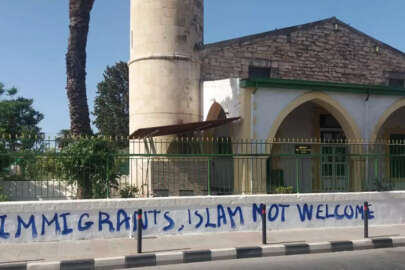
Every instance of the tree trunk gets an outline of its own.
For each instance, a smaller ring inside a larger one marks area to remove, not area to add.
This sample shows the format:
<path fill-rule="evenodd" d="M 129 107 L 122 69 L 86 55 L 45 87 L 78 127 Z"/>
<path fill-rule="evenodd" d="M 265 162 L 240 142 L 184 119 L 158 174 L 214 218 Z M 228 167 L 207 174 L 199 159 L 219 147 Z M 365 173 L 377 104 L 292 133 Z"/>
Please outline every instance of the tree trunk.
<path fill-rule="evenodd" d="M 89 111 L 86 92 L 86 49 L 90 18 L 90 13 L 95 0 L 69 0 L 70 34 L 68 44 L 68 50 L 66 56 L 66 62 L 67 84 L 66 89 L 69 102 L 69 106 L 71 125 L 71 135 L 89 135 L 92 133 L 90 123 Z M 92 184 L 89 177 L 85 177 L 78 185 L 78 197 L 82 199 L 92 197 Z"/>
<path fill-rule="evenodd" d="M 84 173 L 86 174 L 82 180 L 83 181 L 79 181 L 78 184 L 77 197 L 80 199 L 92 199 L 93 197 L 93 185 L 90 179 L 89 173 L 85 172 Z"/>
<path fill-rule="evenodd" d="M 66 55 L 67 79 L 67 84 L 66 89 L 69 102 L 70 117 L 71 123 L 71 131 L 73 135 L 90 135 L 91 133 L 89 111 L 86 92 L 86 49 L 90 18 L 90 13 L 94 3 L 94 0 L 70 0 L 69 5 L 70 31 L 70 35 L 68 43 L 68 50 Z"/>

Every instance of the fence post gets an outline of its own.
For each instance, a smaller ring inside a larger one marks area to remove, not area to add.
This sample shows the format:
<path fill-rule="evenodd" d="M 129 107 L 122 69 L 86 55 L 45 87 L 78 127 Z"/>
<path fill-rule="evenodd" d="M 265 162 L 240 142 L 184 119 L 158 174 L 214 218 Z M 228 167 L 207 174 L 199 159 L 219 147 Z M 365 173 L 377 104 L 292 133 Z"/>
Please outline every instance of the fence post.
<path fill-rule="evenodd" d="M 379 170 L 378 165 L 379 167 L 378 161 L 378 157 L 376 157 L 375 162 L 375 170 L 374 168 L 375 172 L 374 171 L 375 175 L 375 179 L 377 179 L 377 181 L 380 181 L 379 174 Z M 368 190 L 366 191 L 370 191 L 370 185 L 368 185 Z"/>
<path fill-rule="evenodd" d="M 263 245 L 267 244 L 267 233 L 266 224 L 267 220 L 266 215 L 266 205 L 264 204 L 262 204 L 261 207 L 262 224 L 262 243 Z"/>
<path fill-rule="evenodd" d="M 368 238 L 369 236 L 368 231 L 368 227 L 369 211 L 369 203 L 367 201 L 365 202 L 364 203 L 363 209 L 364 213 L 364 238 Z"/>
<path fill-rule="evenodd" d="M 296 157 L 296 192 L 298 193 L 300 192 L 299 183 L 299 162 L 297 156 Z"/>
<path fill-rule="evenodd" d="M 208 158 L 208 173 L 207 190 L 209 197 L 211 194 L 211 160 L 212 159 Z"/>
<path fill-rule="evenodd" d="M 137 253 L 142 253 L 142 232 L 143 228 L 142 221 L 142 209 L 138 209 L 137 216 L 137 224 L 138 222 L 137 229 Z"/>

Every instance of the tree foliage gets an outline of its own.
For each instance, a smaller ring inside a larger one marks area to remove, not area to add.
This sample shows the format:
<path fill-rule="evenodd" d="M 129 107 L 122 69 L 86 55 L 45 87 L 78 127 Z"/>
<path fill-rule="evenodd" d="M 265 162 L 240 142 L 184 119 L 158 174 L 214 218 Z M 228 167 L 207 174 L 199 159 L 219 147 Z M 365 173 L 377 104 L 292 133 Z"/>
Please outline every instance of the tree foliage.
<path fill-rule="evenodd" d="M 3 179 L 11 177 L 13 173 L 13 168 L 20 168 L 23 172 L 25 168 L 25 158 L 21 158 L 24 156 L 40 147 L 43 136 L 41 129 L 38 125 L 40 121 L 44 118 L 43 114 L 37 111 L 33 107 L 33 100 L 21 97 L 16 97 L 18 91 L 15 87 L 7 89 L 5 88 L 4 84 L 0 83 L 0 178 Z M 0 194 L 0 200 L 5 200 L 5 196 Z M 15 152 L 19 152 L 18 156 Z"/>
<path fill-rule="evenodd" d="M 15 97 L 18 92 L 16 88 L 5 89 L 4 85 L 0 83 L 0 95 L 3 99 L 0 100 L 0 129 L 2 148 L 6 151 L 19 151 L 32 149 L 37 142 L 41 141 L 42 136 L 41 129 L 38 125 L 44 117 L 43 114 L 37 111 L 33 107 L 33 99 L 29 99 L 22 97 Z"/>
<path fill-rule="evenodd" d="M 117 63 L 112 67 L 108 66 L 104 72 L 104 80 L 99 83 L 97 87 L 97 95 L 95 100 L 94 111 L 95 119 L 94 123 L 102 135 L 113 136 L 122 136 L 127 137 L 129 132 L 129 90 L 128 67 L 127 63 L 121 61 Z"/>

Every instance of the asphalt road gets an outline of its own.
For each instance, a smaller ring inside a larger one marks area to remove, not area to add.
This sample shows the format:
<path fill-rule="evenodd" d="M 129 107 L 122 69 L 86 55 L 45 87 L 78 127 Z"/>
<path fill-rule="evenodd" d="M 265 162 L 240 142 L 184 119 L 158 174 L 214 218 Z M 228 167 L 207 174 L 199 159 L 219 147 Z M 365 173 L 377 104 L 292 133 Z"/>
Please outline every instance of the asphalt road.
<path fill-rule="evenodd" d="M 332 269 L 346 270 L 350 269 L 363 270 L 368 270 L 373 269 L 377 270 L 390 269 L 405 269 L 405 248 L 391 248 L 387 249 L 377 249 L 361 251 L 356 251 L 318 254 L 298 255 L 260 258 L 218 261 L 201 263 L 184 264 L 165 266 L 140 268 L 144 270 L 167 270 L 171 269 L 182 270 L 205 270 L 209 269 L 216 270 L 231 270 L 246 269 L 251 270 L 256 269 L 260 270 L 278 269 L 282 270 L 286 269 L 291 270 L 320 269 L 334 270 Z"/>

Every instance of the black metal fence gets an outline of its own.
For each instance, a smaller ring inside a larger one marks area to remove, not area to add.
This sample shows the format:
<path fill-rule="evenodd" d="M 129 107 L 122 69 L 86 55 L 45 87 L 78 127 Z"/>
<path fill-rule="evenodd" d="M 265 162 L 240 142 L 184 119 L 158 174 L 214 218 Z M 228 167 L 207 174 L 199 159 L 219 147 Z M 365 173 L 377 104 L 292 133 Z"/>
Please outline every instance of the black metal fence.
<path fill-rule="evenodd" d="M 7 196 L 9 200 L 33 200 L 95 198 L 127 198 L 136 197 L 250 194 L 285 193 L 340 192 L 405 190 L 405 144 L 401 141 L 383 141 L 372 143 L 361 141 L 323 141 L 312 139 L 303 140 L 294 139 L 264 141 L 254 140 L 188 138 L 171 140 L 145 140 L 128 142 L 129 150 L 120 151 L 100 156 L 79 157 L 66 155 L 55 142 L 47 141 L 48 146 L 33 151 L 15 152 L 5 152 L 0 154 L 0 183 L 2 198 Z"/>

